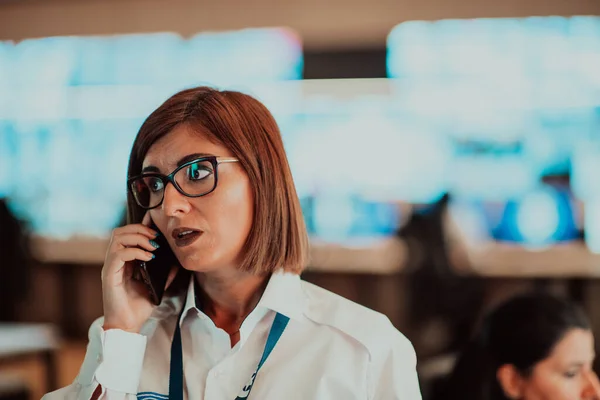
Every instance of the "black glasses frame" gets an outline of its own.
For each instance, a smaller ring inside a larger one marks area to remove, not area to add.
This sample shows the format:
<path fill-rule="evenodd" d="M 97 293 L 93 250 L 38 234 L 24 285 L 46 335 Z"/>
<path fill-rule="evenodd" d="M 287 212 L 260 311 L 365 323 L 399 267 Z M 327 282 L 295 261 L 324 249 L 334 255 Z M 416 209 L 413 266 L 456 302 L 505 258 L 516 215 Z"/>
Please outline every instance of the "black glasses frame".
<path fill-rule="evenodd" d="M 168 183 L 170 182 L 181 195 L 192 198 L 202 197 L 211 193 L 216 189 L 218 181 L 218 165 L 222 163 L 230 163 L 240 161 L 236 158 L 231 157 L 209 156 L 205 156 L 187 162 L 178 167 L 168 175 L 152 172 L 139 175 L 128 179 L 127 182 L 128 189 L 139 206 L 144 209 L 147 210 L 153 209 L 160 206 L 164 200 L 164 194 Z M 181 170 L 193 164 L 206 161 L 209 161 L 212 165 L 214 172 L 214 185 L 208 192 L 198 195 L 191 195 L 187 193 L 179 186 L 174 177 Z M 133 187 L 135 181 L 146 178 L 148 177 L 152 177 L 160 179 L 163 185 L 162 193 L 162 197 L 158 204 L 151 207 L 147 207 L 141 204 Z"/>

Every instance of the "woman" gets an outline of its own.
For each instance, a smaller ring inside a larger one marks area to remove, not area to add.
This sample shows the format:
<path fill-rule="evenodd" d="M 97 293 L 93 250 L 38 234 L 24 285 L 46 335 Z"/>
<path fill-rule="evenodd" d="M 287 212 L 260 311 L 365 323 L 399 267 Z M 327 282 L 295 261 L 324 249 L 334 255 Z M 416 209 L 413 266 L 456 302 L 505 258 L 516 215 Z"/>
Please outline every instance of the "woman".
<path fill-rule="evenodd" d="M 600 399 L 600 385 L 592 367 L 595 356 L 593 335 L 587 318 L 577 307 L 565 300 L 546 294 L 535 293 L 517 296 L 502 304 L 485 318 L 482 328 L 471 345 L 459 358 L 454 370 L 436 399 L 495 400 L 519 399 L 524 400 L 561 400 Z"/>
<path fill-rule="evenodd" d="M 383 316 L 303 281 L 298 277 L 306 262 L 307 236 L 279 130 L 271 114 L 259 101 L 241 93 L 201 87 L 180 92 L 169 99 L 146 119 L 135 140 L 129 161 L 128 225 L 114 230 L 102 273 L 104 317 L 92 324 L 87 354 L 78 377 L 72 385 L 45 396 L 48 400 L 61 398 L 154 399 L 310 399 L 420 399 L 414 351 L 409 341 Z M 163 235 L 177 257 L 180 271 L 191 271 L 184 293 L 167 296 L 154 308 L 143 285 L 134 279 L 134 260 L 151 261 L 157 235 Z"/>

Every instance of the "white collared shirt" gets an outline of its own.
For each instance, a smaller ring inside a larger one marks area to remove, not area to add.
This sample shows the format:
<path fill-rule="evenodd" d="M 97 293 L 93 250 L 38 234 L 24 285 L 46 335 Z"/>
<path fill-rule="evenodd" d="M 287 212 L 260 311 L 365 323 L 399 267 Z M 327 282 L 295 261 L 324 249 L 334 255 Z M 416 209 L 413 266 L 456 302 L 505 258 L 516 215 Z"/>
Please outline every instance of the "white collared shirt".
<path fill-rule="evenodd" d="M 258 304 L 241 325 L 239 342 L 232 348 L 229 335 L 196 307 L 194 285 L 191 281 L 186 298 L 166 298 L 144 325 L 140 335 L 117 330 L 103 331 L 101 317 L 90 328 L 87 352 L 79 374 L 72 385 L 45 395 L 44 400 L 70 399 L 89 400 L 99 384 L 102 388 L 101 400 L 167 399 L 169 390 L 170 349 L 175 326 L 181 307 L 185 307 L 180 321 L 182 338 L 184 373 L 184 396 L 189 399 L 222 400 L 235 400 L 254 372 L 261 357 L 272 322 L 277 312 L 291 318 L 279 341 L 256 377 L 249 399 L 274 400 L 316 399 L 321 400 L 357 399 L 364 400 L 420 400 L 421 396 L 416 371 L 416 355 L 409 340 L 395 329 L 387 317 L 302 280 L 297 275 L 279 272 L 272 275 Z"/>

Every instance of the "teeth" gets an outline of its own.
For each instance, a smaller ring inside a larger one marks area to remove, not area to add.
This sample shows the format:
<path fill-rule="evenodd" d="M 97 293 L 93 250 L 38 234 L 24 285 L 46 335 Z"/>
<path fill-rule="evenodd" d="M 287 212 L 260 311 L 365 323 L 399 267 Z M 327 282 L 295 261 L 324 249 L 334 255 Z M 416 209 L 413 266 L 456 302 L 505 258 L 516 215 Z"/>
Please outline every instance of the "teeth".
<path fill-rule="evenodd" d="M 178 234 L 180 235 L 178 235 L 180 238 L 186 235 L 195 232 L 193 231 L 189 230 L 191 231 L 185 231 Z"/>

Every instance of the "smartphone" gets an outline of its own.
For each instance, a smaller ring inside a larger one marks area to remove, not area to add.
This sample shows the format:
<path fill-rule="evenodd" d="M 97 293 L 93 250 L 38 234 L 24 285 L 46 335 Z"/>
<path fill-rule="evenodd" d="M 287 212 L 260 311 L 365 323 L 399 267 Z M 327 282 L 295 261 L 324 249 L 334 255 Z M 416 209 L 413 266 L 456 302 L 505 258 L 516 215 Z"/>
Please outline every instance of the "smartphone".
<path fill-rule="evenodd" d="M 159 305 L 162 299 L 170 270 L 173 265 L 177 265 L 178 261 L 164 236 L 161 232 L 154 240 L 160 246 L 152 252 L 156 257 L 149 261 L 138 261 L 139 280 L 146 284 L 148 288 L 151 300 L 155 305 Z M 156 231 L 160 232 L 153 223 L 150 227 Z"/>

